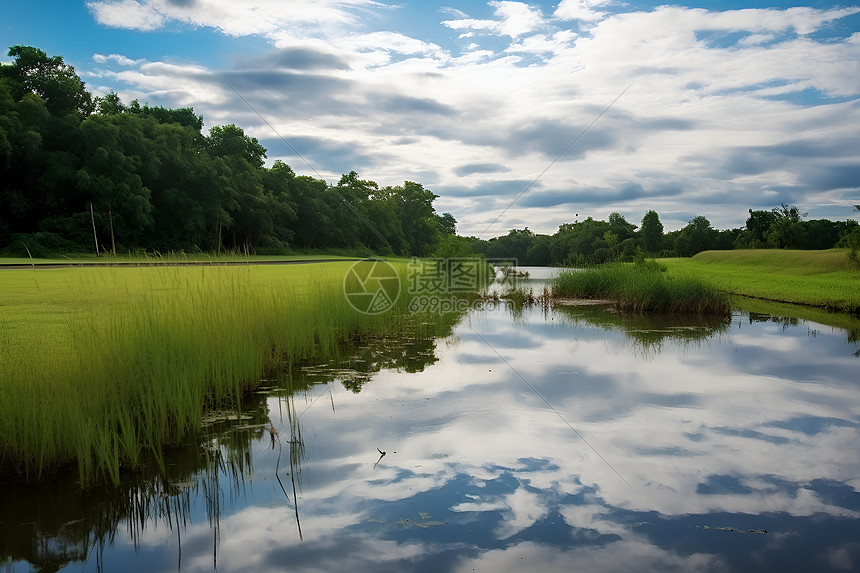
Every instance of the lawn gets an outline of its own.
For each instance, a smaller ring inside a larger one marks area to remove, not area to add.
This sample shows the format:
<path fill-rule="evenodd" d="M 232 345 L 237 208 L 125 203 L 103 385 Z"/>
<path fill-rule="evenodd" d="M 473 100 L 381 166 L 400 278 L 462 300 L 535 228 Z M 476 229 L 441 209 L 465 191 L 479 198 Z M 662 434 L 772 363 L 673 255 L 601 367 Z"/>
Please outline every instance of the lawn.
<path fill-rule="evenodd" d="M 707 251 L 688 259 L 679 258 L 659 259 L 668 269 L 670 273 L 692 273 L 712 282 L 725 291 L 733 294 L 773 301 L 805 305 L 834 311 L 860 313 L 860 266 L 848 258 L 846 250 L 835 249 L 823 251 L 759 250 Z"/>

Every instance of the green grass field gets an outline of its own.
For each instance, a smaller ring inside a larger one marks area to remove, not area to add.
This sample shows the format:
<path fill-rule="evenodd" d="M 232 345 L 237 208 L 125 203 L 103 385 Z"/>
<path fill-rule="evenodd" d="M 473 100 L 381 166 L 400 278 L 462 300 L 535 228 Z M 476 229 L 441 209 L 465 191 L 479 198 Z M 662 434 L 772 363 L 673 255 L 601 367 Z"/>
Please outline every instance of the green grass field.
<path fill-rule="evenodd" d="M 333 356 L 342 341 L 381 331 L 396 334 L 405 322 L 407 299 L 401 296 L 393 312 L 372 316 L 354 310 L 343 295 L 344 278 L 352 263 L 334 262 L 322 264 L 263 266 L 132 267 L 78 268 L 0 271 L 0 473 L 27 481 L 43 479 L 58 467 L 75 463 L 82 482 L 108 477 L 117 482 L 122 467 L 133 467 L 152 454 L 159 460 L 162 445 L 174 443 L 198 427 L 207 408 L 240 406 L 241 394 L 256 385 L 267 367 L 279 362 Z M 394 263 L 404 277 L 405 263 Z"/>
<path fill-rule="evenodd" d="M 805 305 L 834 311 L 860 313 L 860 267 L 848 258 L 846 250 L 809 251 L 773 250 L 734 250 L 730 251 L 707 251 L 688 259 L 659 259 L 660 263 L 666 265 L 671 273 L 691 273 L 713 282 L 723 290 L 733 294 L 773 301 Z"/>
<path fill-rule="evenodd" d="M 0 266 L 19 265 L 35 266 L 65 264 L 84 264 L 121 265 L 177 263 L 242 263 L 269 262 L 338 259 L 356 259 L 360 257 L 334 255 L 329 254 L 277 255 L 249 255 L 238 253 L 227 253 L 220 255 L 205 253 L 183 253 L 171 252 L 164 254 L 124 254 L 99 256 L 82 254 L 44 258 L 0 257 Z"/>

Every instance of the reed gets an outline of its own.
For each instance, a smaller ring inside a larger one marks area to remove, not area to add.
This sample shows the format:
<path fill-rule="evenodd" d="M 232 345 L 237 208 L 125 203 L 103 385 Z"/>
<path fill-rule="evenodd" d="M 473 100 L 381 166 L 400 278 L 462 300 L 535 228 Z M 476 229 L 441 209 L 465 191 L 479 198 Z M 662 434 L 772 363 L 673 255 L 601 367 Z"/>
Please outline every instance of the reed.
<path fill-rule="evenodd" d="M 728 315 L 731 309 L 728 295 L 718 290 L 714 285 L 688 274 L 667 275 L 664 268 L 652 261 L 631 264 L 609 264 L 582 270 L 563 271 L 552 283 L 552 295 L 554 299 L 605 299 L 626 310 L 637 311 Z"/>
<path fill-rule="evenodd" d="M 26 481 L 39 481 L 63 466 L 75 465 L 83 484 L 104 478 L 119 482 L 123 468 L 135 467 L 153 456 L 161 463 L 162 446 L 176 443 L 200 426 L 205 411 L 218 407 L 240 407 L 242 394 L 256 386 L 266 368 L 275 363 L 336 355 L 339 343 L 375 331 L 395 332 L 404 326 L 408 298 L 402 296 L 393 310 L 377 316 L 358 313 L 343 296 L 343 280 L 350 263 L 329 263 L 322 265 L 285 266 L 117 268 L 3 271 L 0 293 L 0 473 Z M 405 264 L 394 264 L 404 276 Z"/>

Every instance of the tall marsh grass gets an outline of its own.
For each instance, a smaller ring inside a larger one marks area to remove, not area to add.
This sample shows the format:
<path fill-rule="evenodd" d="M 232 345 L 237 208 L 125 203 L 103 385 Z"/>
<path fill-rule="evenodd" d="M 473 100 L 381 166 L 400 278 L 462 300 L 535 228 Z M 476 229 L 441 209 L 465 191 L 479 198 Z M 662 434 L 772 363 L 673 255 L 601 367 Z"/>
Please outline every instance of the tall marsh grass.
<path fill-rule="evenodd" d="M 552 283 L 552 294 L 553 298 L 606 299 L 626 310 L 639 311 L 728 315 L 731 309 L 728 295 L 722 292 L 710 283 L 689 275 L 668 276 L 664 268 L 652 261 L 633 264 L 609 264 L 582 270 L 563 271 Z"/>
<path fill-rule="evenodd" d="M 106 478 L 119 483 L 121 468 L 136 466 L 153 457 L 161 464 L 162 445 L 176 443 L 200 426 L 205 410 L 217 407 L 239 407 L 242 394 L 257 385 L 266 368 L 274 363 L 335 355 L 340 342 L 382 329 L 390 333 L 402 328 L 408 302 L 402 295 L 393 311 L 375 316 L 358 313 L 345 300 L 342 288 L 349 263 L 272 267 L 165 267 L 142 269 L 74 269 L 31 271 L 3 271 L 0 294 L 0 474 L 27 481 L 42 480 L 60 466 L 75 466 L 83 484 Z"/>

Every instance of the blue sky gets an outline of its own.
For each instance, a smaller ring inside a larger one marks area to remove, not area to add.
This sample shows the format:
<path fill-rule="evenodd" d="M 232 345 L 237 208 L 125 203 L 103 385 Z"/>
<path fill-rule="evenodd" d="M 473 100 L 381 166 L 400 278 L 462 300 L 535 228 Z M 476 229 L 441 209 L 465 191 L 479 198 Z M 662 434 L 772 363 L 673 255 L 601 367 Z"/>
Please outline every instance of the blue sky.
<path fill-rule="evenodd" d="M 602 220 L 615 210 L 637 225 L 649 208 L 658 211 L 667 230 L 678 229 L 696 215 L 705 215 L 717 229 L 743 226 L 748 210 L 795 203 L 812 218 L 850 219 L 860 194 L 860 6 L 819 2 L 776 2 L 749 8 L 742 2 L 697 1 L 684 4 L 582 0 L 553 2 L 432 2 L 353 0 L 104 0 L 51 2 L 36 0 L 5 5 L 0 23 L 0 46 L 34 45 L 73 64 L 91 91 L 171 107 L 190 106 L 205 117 L 206 127 L 234 123 L 264 143 L 270 162 L 280 158 L 298 172 L 334 181 L 350 169 L 385 186 L 418 180 L 438 195 L 437 210 L 454 213 L 460 233 L 489 237 L 527 226 L 537 232 L 554 233 L 559 224 L 590 216 Z M 281 138 L 286 139 L 308 162 L 299 159 Z"/>

